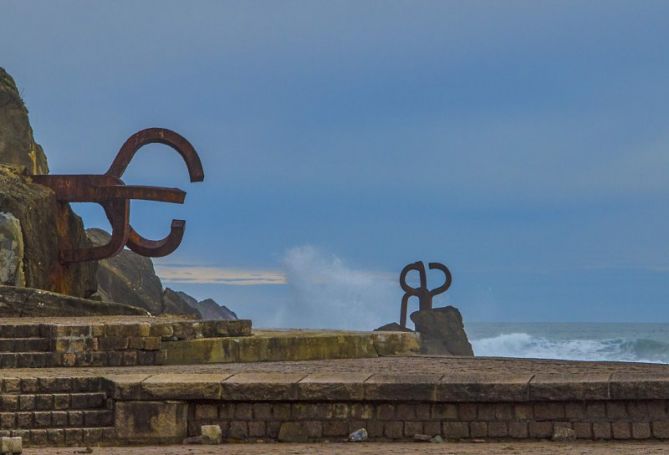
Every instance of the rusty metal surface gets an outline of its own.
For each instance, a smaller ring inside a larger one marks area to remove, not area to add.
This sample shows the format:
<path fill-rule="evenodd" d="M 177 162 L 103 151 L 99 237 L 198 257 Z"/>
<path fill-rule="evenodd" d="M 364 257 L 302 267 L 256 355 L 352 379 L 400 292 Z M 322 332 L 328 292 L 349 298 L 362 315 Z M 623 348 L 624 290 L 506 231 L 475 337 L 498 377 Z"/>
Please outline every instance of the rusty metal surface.
<path fill-rule="evenodd" d="M 170 254 L 179 246 L 183 237 L 186 222 L 182 220 L 172 220 L 170 232 L 165 238 L 157 240 L 146 239 L 136 232 L 129 223 L 130 207 L 130 199 L 147 200 L 182 204 L 187 193 L 177 188 L 169 188 L 150 186 L 125 185 L 121 178 L 127 167 L 138 150 L 145 145 L 155 143 L 167 145 L 178 152 L 186 164 L 191 182 L 198 182 L 204 180 L 204 173 L 200 159 L 193 146 L 182 136 L 171 130 L 159 128 L 149 128 L 136 133 L 126 140 L 106 173 L 101 175 L 36 175 L 32 177 L 34 182 L 50 187 L 55 193 L 57 200 L 62 203 L 77 202 L 93 202 L 102 206 L 111 225 L 112 230 L 110 242 L 105 245 L 87 248 L 73 249 L 65 247 L 60 250 L 60 261 L 65 264 L 69 263 L 98 260 L 114 256 L 126 246 L 140 255 L 151 257 L 160 257 Z M 66 246 L 70 243 L 67 239 L 62 239 L 61 245 Z"/>
<path fill-rule="evenodd" d="M 406 265 L 401 271 L 399 280 L 401 288 L 406 292 L 402 298 L 400 321 L 401 327 L 406 328 L 406 323 L 409 299 L 413 296 L 417 297 L 419 301 L 419 311 L 432 309 L 432 305 L 433 297 L 446 291 L 450 286 L 452 282 L 452 276 L 449 270 L 445 265 L 435 262 L 429 262 L 428 267 L 432 270 L 439 270 L 443 272 L 445 277 L 444 283 L 438 287 L 431 290 L 427 289 L 427 278 L 425 266 L 422 261 L 420 261 Z M 416 288 L 409 286 L 406 281 L 407 276 L 410 271 L 417 271 L 419 274 L 420 285 Z"/>

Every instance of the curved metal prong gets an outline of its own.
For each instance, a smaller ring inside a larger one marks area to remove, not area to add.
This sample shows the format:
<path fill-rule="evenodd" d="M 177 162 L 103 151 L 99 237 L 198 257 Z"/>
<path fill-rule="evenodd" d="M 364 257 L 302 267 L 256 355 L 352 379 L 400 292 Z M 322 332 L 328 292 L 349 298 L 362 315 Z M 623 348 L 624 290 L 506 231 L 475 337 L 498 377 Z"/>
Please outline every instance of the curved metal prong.
<path fill-rule="evenodd" d="M 443 284 L 436 288 L 429 291 L 429 293 L 433 296 L 440 294 L 446 291 L 450 286 L 452 282 L 452 276 L 450 270 L 444 265 L 440 263 L 432 262 L 428 264 L 430 270 L 434 269 L 439 270 L 443 272 L 445 276 L 445 280 Z"/>
<path fill-rule="evenodd" d="M 112 257 L 122 251 L 128 240 L 129 230 L 129 201 L 126 199 L 116 199 L 102 203 L 101 204 L 104 209 L 111 226 L 111 237 L 108 244 L 94 247 L 75 249 L 65 249 L 60 251 L 60 261 L 63 263 L 70 263 L 99 260 Z"/>
<path fill-rule="evenodd" d="M 182 136 L 175 132 L 168 129 L 160 128 L 150 128 L 139 131 L 128 138 L 121 148 L 106 174 L 120 178 L 126 169 L 135 154 L 142 146 L 153 143 L 160 143 L 169 146 L 178 152 L 182 157 L 186 164 L 191 182 L 196 182 L 204 180 L 204 173 L 200 159 L 193 146 Z"/>
<path fill-rule="evenodd" d="M 400 285 L 405 292 L 414 295 L 418 295 L 420 290 L 426 288 L 426 274 L 424 265 L 422 261 L 418 261 L 407 265 L 403 268 L 400 274 Z M 409 271 L 414 270 L 419 271 L 420 284 L 420 288 L 414 288 L 410 286 L 406 282 L 406 278 Z"/>
<path fill-rule="evenodd" d="M 148 257 L 162 257 L 168 255 L 178 248 L 183 238 L 186 222 L 183 220 L 172 220 L 170 233 L 164 238 L 160 240 L 153 240 L 147 239 L 141 236 L 129 225 L 129 233 L 127 243 L 128 248 L 138 254 Z"/>

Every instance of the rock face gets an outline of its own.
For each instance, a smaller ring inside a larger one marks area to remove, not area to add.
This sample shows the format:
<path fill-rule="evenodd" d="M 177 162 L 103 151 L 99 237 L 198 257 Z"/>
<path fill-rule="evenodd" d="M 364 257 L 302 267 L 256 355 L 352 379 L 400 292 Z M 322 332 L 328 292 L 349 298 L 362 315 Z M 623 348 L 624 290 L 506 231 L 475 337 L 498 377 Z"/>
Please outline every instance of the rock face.
<path fill-rule="evenodd" d="M 25 277 L 23 269 L 24 249 L 22 232 L 19 220 L 10 213 L 4 213 L 0 212 L 0 284 L 14 286 L 25 286 Z"/>
<path fill-rule="evenodd" d="M 186 294 L 175 291 L 167 287 L 163 293 L 162 300 L 163 305 L 162 310 L 163 313 L 172 314 L 182 314 L 191 316 L 198 319 L 202 318 L 204 319 L 208 319 L 201 314 L 197 309 L 185 301 L 181 294 L 187 295 Z M 195 300 L 189 296 L 187 296 L 193 300 Z M 195 301 L 196 305 L 197 301 Z"/>
<path fill-rule="evenodd" d="M 232 311 L 225 306 L 220 305 L 212 299 L 209 298 L 196 303 L 195 307 L 202 315 L 203 319 L 222 320 L 237 320 L 238 318 L 235 312 Z"/>
<path fill-rule="evenodd" d="M 151 260 L 126 249 L 116 256 L 98 262 L 99 266 L 97 271 L 98 293 L 103 301 L 117 302 L 142 308 L 154 315 L 161 314 L 163 309 L 162 297 L 163 291 L 161 282 L 155 271 Z M 106 244 L 112 236 L 100 228 L 86 230 L 89 239 L 95 245 Z"/>
<path fill-rule="evenodd" d="M 170 300 L 175 299 L 180 299 L 179 307 L 186 306 L 194 310 L 200 315 L 202 319 L 209 320 L 237 320 L 238 318 L 236 314 L 225 306 L 220 305 L 212 299 L 206 299 L 198 302 L 196 299 L 184 292 L 180 291 L 174 291 L 170 288 L 166 288 L 165 295 L 170 295 Z"/>
<path fill-rule="evenodd" d="M 48 174 L 48 166 L 46 157 L 41 147 L 34 141 L 33 132 L 28 120 L 28 112 L 21 98 L 14 80 L 4 69 L 0 67 L 0 162 L 14 167 L 29 174 Z"/>
<path fill-rule="evenodd" d="M 473 350 L 465 333 L 461 313 L 454 307 L 449 306 L 441 308 L 434 308 L 430 310 L 417 311 L 411 314 L 411 320 L 415 323 L 416 331 L 420 333 L 421 339 L 421 353 L 426 354 L 464 356 L 474 356 Z"/>
<path fill-rule="evenodd" d="M 70 209 L 69 205 L 58 203 L 52 191 L 46 187 L 32 183 L 29 178 L 18 173 L 17 169 L 0 165 L 0 210 L 5 216 L 5 225 L 9 230 L 4 231 L 7 246 L 16 243 L 15 253 L 20 253 L 19 243 L 23 243 L 22 269 L 24 278 L 23 286 L 47 290 L 80 297 L 87 297 L 94 293 L 97 287 L 95 279 L 96 263 L 88 262 L 64 265 L 59 262 L 59 233 L 69 236 L 71 242 L 78 247 L 89 247 L 81 219 Z M 13 275 L 14 266 L 10 264 L 10 269 L 0 273 L 7 276 Z M 21 285 L 20 270 L 15 283 Z M 18 220 L 18 225 L 14 224 L 13 219 Z"/>

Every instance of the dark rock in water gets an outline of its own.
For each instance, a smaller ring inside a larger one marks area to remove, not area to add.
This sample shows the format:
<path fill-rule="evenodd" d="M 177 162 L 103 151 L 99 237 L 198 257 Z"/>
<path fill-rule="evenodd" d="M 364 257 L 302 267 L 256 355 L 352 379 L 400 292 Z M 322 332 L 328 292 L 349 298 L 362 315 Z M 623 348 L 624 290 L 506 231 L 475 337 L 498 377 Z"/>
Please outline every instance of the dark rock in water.
<path fill-rule="evenodd" d="M 435 308 L 428 310 L 417 311 L 411 314 L 411 320 L 415 323 L 416 331 L 420 333 L 421 339 L 421 353 L 426 354 L 444 355 L 465 356 L 474 356 L 473 350 L 465 332 L 461 315 L 458 309 L 451 306 L 440 308 Z"/>
<path fill-rule="evenodd" d="M 0 317 L 62 317 L 93 316 L 127 315 L 146 316 L 147 312 L 143 309 L 121 304 L 106 302 L 102 302 L 65 295 L 32 288 L 20 288 L 12 286 L 0 286 Z"/>
<path fill-rule="evenodd" d="M 2 267 L 16 267 L 19 260 L 23 269 L 14 274 L 1 272 L 9 277 L 14 275 L 14 279 L 3 280 L 2 284 L 17 285 L 46 290 L 79 297 L 87 297 L 94 293 L 97 287 L 95 277 L 97 266 L 96 262 L 87 262 L 63 265 L 59 261 L 59 241 L 58 232 L 66 233 L 75 247 L 86 247 L 90 245 L 86 237 L 82 221 L 70 208 L 68 204 L 58 203 L 52 191 L 46 187 L 32 183 L 29 177 L 22 175 L 14 168 L 0 165 L 0 211 L 7 220 L 16 220 L 19 224 L 10 232 L 5 230 L 7 244 L 23 242 L 22 258 L 3 263 Z M 5 254 L 12 251 L 6 249 Z M 16 249 L 13 254 L 19 254 Z"/>
<path fill-rule="evenodd" d="M 187 315 L 197 319 L 203 318 L 199 310 L 189 304 L 180 294 L 184 293 L 177 292 L 169 288 L 166 288 L 163 293 L 162 300 L 162 314 L 168 314 Z M 197 301 L 195 301 L 196 305 Z"/>
<path fill-rule="evenodd" d="M 23 102 L 13 78 L 2 68 L 0 68 L 0 163 L 8 165 L 28 174 L 47 174 L 49 170 L 46 157 L 40 145 L 34 141 L 33 132 L 28 119 L 28 111 Z"/>
<path fill-rule="evenodd" d="M 97 274 L 98 292 L 103 301 L 117 302 L 142 308 L 148 311 L 153 315 L 161 314 L 163 309 L 163 291 L 162 284 L 154 269 L 151 259 L 137 254 L 125 248 L 122 252 L 111 258 L 100 260 Z M 86 231 L 87 235 L 94 245 L 102 245 L 107 243 L 111 237 L 110 234 L 101 229 L 94 228 Z"/>
<path fill-rule="evenodd" d="M 413 332 L 412 330 L 407 328 L 403 327 L 398 323 L 393 322 L 393 323 L 386 324 L 374 330 L 375 331 L 394 331 L 409 332 Z"/>

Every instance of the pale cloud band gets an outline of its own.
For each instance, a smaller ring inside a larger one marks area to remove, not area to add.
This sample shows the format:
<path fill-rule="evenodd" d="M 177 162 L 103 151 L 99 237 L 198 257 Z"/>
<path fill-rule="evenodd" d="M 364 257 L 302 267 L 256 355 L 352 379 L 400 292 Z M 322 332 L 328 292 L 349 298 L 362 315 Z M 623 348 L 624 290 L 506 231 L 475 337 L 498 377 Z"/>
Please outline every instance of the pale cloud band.
<path fill-rule="evenodd" d="M 286 284 L 286 277 L 281 271 L 271 270 L 238 269 L 232 268 L 206 267 L 182 265 L 156 265 L 156 272 L 163 282 L 168 283 L 218 284 L 239 286 L 260 285 L 282 285 Z"/>

